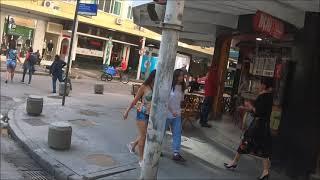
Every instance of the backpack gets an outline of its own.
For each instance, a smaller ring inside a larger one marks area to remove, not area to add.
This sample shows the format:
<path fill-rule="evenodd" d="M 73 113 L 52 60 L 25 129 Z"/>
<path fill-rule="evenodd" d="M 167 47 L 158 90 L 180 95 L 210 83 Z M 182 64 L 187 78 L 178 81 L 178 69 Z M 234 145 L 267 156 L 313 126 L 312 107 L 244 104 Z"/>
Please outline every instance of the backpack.
<path fill-rule="evenodd" d="M 37 55 L 35 53 L 31 53 L 29 57 L 29 61 L 31 65 L 33 65 L 37 63 Z"/>

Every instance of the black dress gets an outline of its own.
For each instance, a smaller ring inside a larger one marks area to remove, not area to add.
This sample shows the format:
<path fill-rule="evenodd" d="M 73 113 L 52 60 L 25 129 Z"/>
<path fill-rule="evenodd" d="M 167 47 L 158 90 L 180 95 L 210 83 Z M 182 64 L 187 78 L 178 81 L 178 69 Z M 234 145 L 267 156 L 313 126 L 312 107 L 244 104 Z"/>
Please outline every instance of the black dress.
<path fill-rule="evenodd" d="M 271 149 L 272 142 L 271 144 L 270 122 L 270 118 L 272 110 L 273 101 L 273 97 L 272 93 L 265 93 L 259 95 L 256 100 L 254 104 L 255 110 L 254 116 L 255 114 L 255 120 L 251 124 L 244 134 L 244 137 L 238 149 L 238 153 L 243 154 L 250 154 L 264 158 L 269 158 L 271 155 Z"/>

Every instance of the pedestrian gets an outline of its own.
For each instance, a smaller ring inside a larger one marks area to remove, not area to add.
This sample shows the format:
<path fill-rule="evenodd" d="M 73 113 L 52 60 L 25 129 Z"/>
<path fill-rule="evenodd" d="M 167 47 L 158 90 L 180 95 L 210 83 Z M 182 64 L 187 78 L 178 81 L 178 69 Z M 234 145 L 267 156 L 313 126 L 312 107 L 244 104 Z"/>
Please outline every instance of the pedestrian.
<path fill-rule="evenodd" d="M 59 82 L 63 82 L 63 76 L 62 78 L 63 72 L 62 68 L 67 64 L 62 60 L 61 60 L 59 55 L 56 55 L 54 59 L 54 62 L 51 64 L 50 69 L 50 73 L 52 76 L 52 81 L 53 89 L 52 93 L 56 93 L 56 81 L 59 80 Z"/>
<path fill-rule="evenodd" d="M 182 128 L 181 117 L 181 103 L 184 99 L 184 92 L 186 88 L 186 85 L 184 79 L 184 72 L 180 69 L 176 69 L 174 72 L 172 85 L 170 94 L 169 98 L 168 109 L 169 110 L 167 119 L 166 124 L 167 130 L 169 125 L 170 125 L 172 133 L 173 141 L 172 146 L 173 152 L 173 156 L 172 158 L 174 161 L 185 162 L 185 159 L 180 155 L 181 143 Z"/>
<path fill-rule="evenodd" d="M 200 125 L 203 127 L 211 128 L 213 126 L 209 124 L 208 123 L 208 117 L 213 105 L 213 100 L 215 95 L 216 97 L 216 92 L 218 81 L 217 67 L 216 65 L 212 65 L 214 66 L 208 70 L 205 82 L 204 90 L 205 92 L 205 97 L 202 105 L 200 117 Z"/>
<path fill-rule="evenodd" d="M 40 52 L 38 49 L 36 53 L 37 60 L 36 64 L 39 65 L 40 65 L 41 61 L 41 59 L 40 55 L 41 57 Z"/>
<path fill-rule="evenodd" d="M 17 59 L 21 64 L 21 62 L 17 54 L 17 50 L 16 50 L 15 46 L 12 46 L 12 49 L 9 49 L 9 52 L 7 54 L 6 60 L 7 59 L 6 63 L 7 67 L 7 71 L 5 83 L 8 83 L 9 78 L 11 78 L 11 82 L 13 82 L 13 79 L 14 75 L 17 62 L 16 63 Z"/>
<path fill-rule="evenodd" d="M 37 60 L 36 54 L 32 52 L 34 51 L 33 50 L 32 47 L 30 47 L 26 55 L 25 62 L 24 60 L 23 67 L 23 74 L 21 82 L 24 83 L 24 79 L 27 72 L 28 70 L 29 72 L 29 79 L 28 84 L 32 83 L 31 82 L 33 72 L 34 74 L 34 68 L 35 70 L 34 66 Z"/>
<path fill-rule="evenodd" d="M 241 154 L 251 154 L 263 158 L 263 170 L 261 176 L 257 178 L 261 180 L 269 179 L 270 159 L 272 147 L 271 146 L 270 118 L 272 110 L 273 102 L 273 96 L 272 92 L 273 80 L 270 78 L 266 78 L 261 80 L 260 87 L 260 92 L 254 104 L 248 103 L 248 101 L 245 105 L 246 109 L 254 113 L 254 119 L 251 123 L 248 129 L 244 132 L 243 138 L 235 156 L 233 160 L 229 163 L 225 163 L 224 166 L 228 169 L 232 169 L 236 168 L 238 163 L 240 159 Z"/>
<path fill-rule="evenodd" d="M 129 151 L 133 153 L 134 151 L 135 153 L 135 148 L 138 144 L 139 164 L 142 167 L 144 149 L 146 137 L 147 129 L 151 107 L 152 96 L 153 92 L 153 87 L 155 78 L 156 70 L 153 70 L 150 74 L 149 76 L 141 86 L 138 91 L 134 99 L 123 115 L 124 120 L 126 120 L 131 109 L 138 103 L 139 99 L 143 98 L 142 99 L 142 102 L 138 104 L 137 109 L 136 124 L 139 132 L 139 136 L 138 137 L 135 141 L 128 144 Z"/>

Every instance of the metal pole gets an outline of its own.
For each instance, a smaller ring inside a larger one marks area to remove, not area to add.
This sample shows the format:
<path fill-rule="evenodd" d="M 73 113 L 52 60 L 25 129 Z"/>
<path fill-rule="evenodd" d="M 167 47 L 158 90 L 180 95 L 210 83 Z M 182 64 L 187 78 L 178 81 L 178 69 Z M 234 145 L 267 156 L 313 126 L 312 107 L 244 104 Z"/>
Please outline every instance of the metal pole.
<path fill-rule="evenodd" d="M 71 53 L 74 47 L 73 48 L 73 44 L 74 38 L 76 34 L 75 30 L 76 32 L 77 20 L 78 16 L 78 12 L 80 1 L 81 0 L 77 0 L 76 3 L 76 7 L 74 17 L 72 31 L 72 35 L 70 45 L 71 46 L 69 50 L 68 57 L 66 73 L 66 76 L 64 82 L 64 92 L 62 100 L 62 106 L 66 105 L 65 104 L 65 99 L 67 88 L 67 80 L 69 77 L 69 73 L 71 57 Z"/>
<path fill-rule="evenodd" d="M 144 53 L 146 38 L 144 37 L 143 36 L 142 43 L 140 51 L 141 55 L 140 53 L 139 61 L 138 70 L 136 80 L 139 80 L 140 79 L 141 71 L 142 61 Z"/>
<path fill-rule="evenodd" d="M 152 107 L 149 120 L 146 139 L 146 143 L 144 153 L 144 158 L 141 171 L 140 179 L 144 180 L 157 179 L 157 175 L 161 150 L 161 146 L 165 132 L 165 126 L 167 117 L 169 93 L 170 93 L 176 56 L 177 49 L 178 43 L 179 33 L 182 29 L 182 19 L 184 7 L 184 0 L 171 0 L 167 1 L 166 10 L 163 26 L 161 43 L 160 48 L 159 61 L 157 66 L 157 70 L 153 94 Z"/>

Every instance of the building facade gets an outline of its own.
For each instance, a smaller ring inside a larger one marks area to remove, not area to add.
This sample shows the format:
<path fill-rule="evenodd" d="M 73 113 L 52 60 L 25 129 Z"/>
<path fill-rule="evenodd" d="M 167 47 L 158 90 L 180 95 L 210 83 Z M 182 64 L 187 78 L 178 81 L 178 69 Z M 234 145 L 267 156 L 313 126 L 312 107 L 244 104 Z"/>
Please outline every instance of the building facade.
<path fill-rule="evenodd" d="M 123 60 L 134 70 L 140 72 L 141 65 L 139 64 L 145 52 L 144 46 L 159 44 L 161 37 L 160 35 L 147 29 L 140 27 L 133 23 L 132 16 L 132 2 L 121 0 L 97 0 L 98 8 L 97 16 L 87 17 L 83 16 L 79 16 L 79 23 L 74 44 L 76 47 L 70 55 L 74 65 L 79 66 L 92 66 L 92 68 L 97 68 L 104 64 L 120 65 Z M 21 3 L 21 1 L 11 0 L 3 0 L 0 2 L 1 8 L 1 27 L 0 31 L 1 39 L 1 46 L 4 50 L 11 40 L 16 42 L 20 57 L 24 57 L 26 51 L 30 46 L 36 51 L 38 50 L 43 57 L 42 64 L 51 64 L 52 59 L 55 54 L 59 54 L 63 59 L 67 59 L 68 55 L 70 42 L 72 25 L 75 8 L 75 0 L 26 0 Z M 190 57 L 194 54 L 209 58 L 213 53 L 213 48 L 203 48 L 182 43 L 179 43 L 179 51 L 182 53 L 187 53 Z"/>

